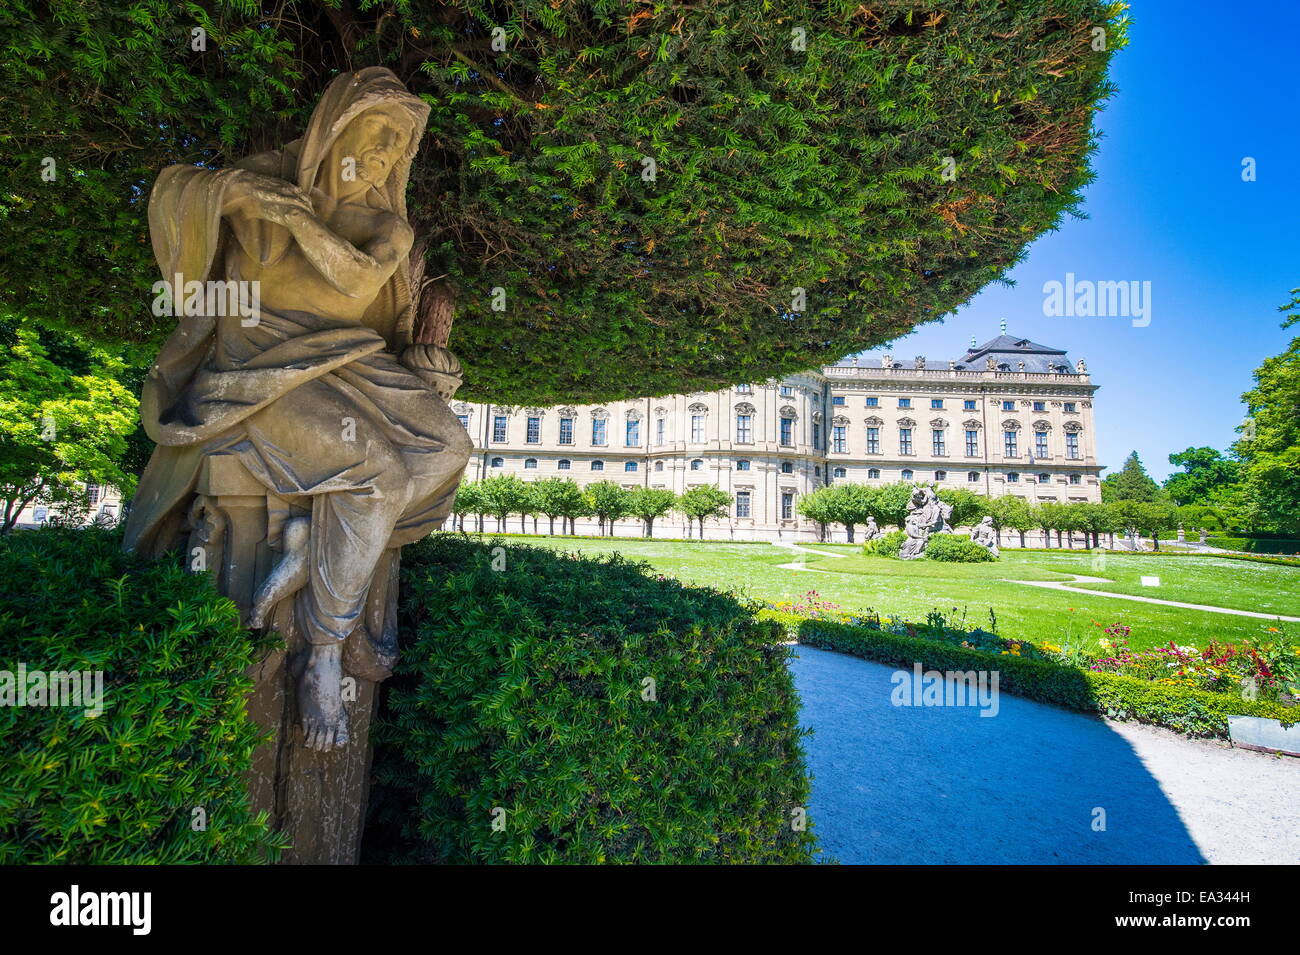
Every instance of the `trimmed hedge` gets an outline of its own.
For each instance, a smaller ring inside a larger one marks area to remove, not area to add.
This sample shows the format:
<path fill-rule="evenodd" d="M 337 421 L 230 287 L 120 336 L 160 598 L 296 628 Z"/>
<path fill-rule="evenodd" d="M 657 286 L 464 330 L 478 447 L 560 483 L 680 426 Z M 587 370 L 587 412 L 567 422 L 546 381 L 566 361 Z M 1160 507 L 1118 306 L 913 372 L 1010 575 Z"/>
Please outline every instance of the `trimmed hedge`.
<path fill-rule="evenodd" d="M 1273 554 L 1290 556 L 1300 554 L 1300 540 L 1272 538 L 1263 538 L 1240 536 L 1222 536 L 1210 535 L 1205 542 L 1210 546 L 1231 550 L 1244 551 L 1253 554 Z"/>
<path fill-rule="evenodd" d="M 964 536 L 940 533 L 931 535 L 927 542 L 924 555 L 927 559 L 946 562 L 972 563 L 977 562 L 990 562 L 997 559 L 987 550 Z"/>
<path fill-rule="evenodd" d="M 275 849 L 264 819 L 250 814 L 243 777 L 262 734 L 243 709 L 252 681 L 244 675 L 259 648 L 240 626 L 235 605 L 215 592 L 208 577 L 186 574 L 176 561 L 148 561 L 122 552 L 120 532 L 92 527 L 81 529 L 44 528 L 0 537 L 0 670 L 101 671 L 104 683 L 104 713 L 93 718 L 82 707 L 0 705 L 0 864 L 30 863 L 247 863 L 275 857 Z M 194 830 L 197 807 L 206 813 L 206 829 Z"/>
<path fill-rule="evenodd" d="M 376 786 L 363 855 L 370 862 L 521 863 L 673 862 L 780 863 L 811 861 L 814 843 L 811 833 L 792 827 L 792 812 L 807 807 L 810 789 L 801 746 L 797 699 L 780 627 L 725 593 L 682 585 L 614 555 L 600 559 L 562 555 L 545 548 L 474 541 L 457 534 L 436 534 L 403 550 L 403 658 L 385 693 L 374 735 Z M 656 701 L 643 700 L 646 677 L 655 680 Z"/>
<path fill-rule="evenodd" d="M 882 535 L 874 540 L 863 543 L 863 554 L 897 559 L 902 545 L 907 538 L 906 532 L 900 530 L 895 530 Z"/>
<path fill-rule="evenodd" d="M 1026 659 L 1010 655 L 994 655 L 938 641 L 897 635 L 871 628 L 765 610 L 759 616 L 780 623 L 791 638 L 807 645 L 832 650 L 907 669 L 919 662 L 926 670 L 998 670 L 1000 689 L 1023 697 L 1076 710 L 1166 727 L 1191 736 L 1228 738 L 1228 715 L 1256 716 L 1276 719 L 1288 724 L 1300 720 L 1300 711 L 1272 701 L 1247 701 L 1231 695 L 1161 685 L 1137 678 L 1079 669 L 1045 661 Z"/>

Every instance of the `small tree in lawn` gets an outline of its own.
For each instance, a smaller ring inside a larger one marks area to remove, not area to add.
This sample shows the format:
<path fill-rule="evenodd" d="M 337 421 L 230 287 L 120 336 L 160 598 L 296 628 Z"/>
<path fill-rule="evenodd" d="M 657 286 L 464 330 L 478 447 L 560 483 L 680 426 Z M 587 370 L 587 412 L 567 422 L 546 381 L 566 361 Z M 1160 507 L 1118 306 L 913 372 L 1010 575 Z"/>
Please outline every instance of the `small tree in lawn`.
<path fill-rule="evenodd" d="M 1061 503 L 1046 501 L 1032 507 L 1031 511 L 1035 525 L 1042 530 L 1044 534 L 1045 546 L 1051 547 L 1051 535 L 1053 531 L 1058 531 L 1058 546 L 1060 546 L 1059 532 L 1065 519 Z"/>
<path fill-rule="evenodd" d="M 538 512 L 548 517 L 549 523 L 549 534 L 555 536 L 554 522 L 557 517 L 565 519 L 576 509 L 582 506 L 582 490 L 572 479 L 553 477 L 537 481 L 531 486 L 536 497 L 536 507 Z"/>
<path fill-rule="evenodd" d="M 796 509 L 798 513 L 817 523 L 819 540 L 824 541 L 826 536 L 827 524 L 834 522 L 833 514 L 834 510 L 831 501 L 832 487 L 822 487 L 800 497 L 796 503 Z"/>
<path fill-rule="evenodd" d="M 541 513 L 541 503 L 537 488 L 537 481 L 524 481 L 524 488 L 518 510 L 521 515 L 521 531 L 527 533 L 524 523 L 528 517 L 532 518 L 534 535 L 538 530 L 538 518 Z"/>
<path fill-rule="evenodd" d="M 853 543 L 855 539 L 855 524 L 864 524 L 873 513 L 875 494 L 875 490 L 862 484 L 842 483 L 825 488 L 830 523 L 841 523 L 846 529 L 848 542 Z"/>
<path fill-rule="evenodd" d="M 509 514 L 518 512 L 526 504 L 527 488 L 523 481 L 513 475 L 497 475 L 485 479 L 480 483 L 486 512 L 496 517 L 498 522 L 498 531 L 506 531 L 505 521 Z"/>
<path fill-rule="evenodd" d="M 464 533 L 464 519 L 466 514 L 480 513 L 477 509 L 481 507 L 481 493 L 479 482 L 463 482 L 458 486 L 452 507 L 452 513 L 457 519 L 460 531 Z"/>
<path fill-rule="evenodd" d="M 902 528 L 906 519 L 907 509 L 915 484 L 908 482 L 897 482 L 872 489 L 870 516 L 874 516 L 878 524 L 882 529 L 888 526 Z"/>
<path fill-rule="evenodd" d="M 1036 526 L 1035 518 L 1029 505 L 1025 499 L 1012 495 L 1004 495 L 990 500 L 990 512 L 994 518 L 995 526 L 998 532 L 998 541 L 1000 546 L 1002 529 L 1018 531 L 1020 544 L 1023 549 L 1026 545 L 1025 533 Z"/>
<path fill-rule="evenodd" d="M 1178 521 L 1178 508 L 1164 501 L 1153 501 L 1149 502 L 1139 502 L 1136 518 L 1139 532 L 1152 539 L 1153 550 L 1159 551 L 1159 538 L 1162 533 L 1167 533 L 1176 529 Z"/>
<path fill-rule="evenodd" d="M 679 497 L 676 507 L 689 521 L 693 520 L 699 523 L 700 539 L 704 537 L 704 524 L 706 519 L 726 517 L 733 501 L 732 496 L 712 485 L 704 485 L 691 488 Z"/>
<path fill-rule="evenodd" d="M 630 492 L 627 501 L 627 513 L 642 520 L 645 525 L 645 537 L 652 537 L 654 520 L 672 510 L 677 502 L 677 496 L 668 489 L 639 487 Z"/>
<path fill-rule="evenodd" d="M 607 532 L 612 535 L 613 531 L 613 522 L 628 515 L 628 510 L 630 493 L 619 485 L 611 481 L 600 481 L 589 485 L 583 490 L 588 506 L 598 519 L 602 535 Z"/>

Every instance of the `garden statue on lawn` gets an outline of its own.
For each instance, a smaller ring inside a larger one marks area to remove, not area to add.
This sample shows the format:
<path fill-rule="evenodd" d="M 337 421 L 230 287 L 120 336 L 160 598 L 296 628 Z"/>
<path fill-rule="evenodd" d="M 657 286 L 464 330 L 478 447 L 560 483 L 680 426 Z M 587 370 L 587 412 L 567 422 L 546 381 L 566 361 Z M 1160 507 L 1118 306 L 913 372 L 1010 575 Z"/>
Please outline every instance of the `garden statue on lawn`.
<path fill-rule="evenodd" d="M 919 558 L 923 555 L 929 536 L 933 533 L 939 533 L 948 527 L 948 518 L 951 513 L 951 505 L 941 502 L 932 488 L 918 485 L 913 490 L 908 504 L 904 530 L 907 536 L 900 549 L 899 558 L 907 560 Z"/>
<path fill-rule="evenodd" d="M 251 782 L 255 804 L 273 799 L 272 818 L 318 812 L 343 764 L 307 754 L 349 750 L 347 772 L 362 777 L 375 685 L 389 675 L 396 660 L 396 605 L 399 551 L 444 523 L 473 445 L 446 402 L 460 383 L 460 363 L 415 318 L 409 257 L 414 239 L 404 206 L 407 180 L 430 110 L 387 69 L 373 67 L 338 76 L 324 92 L 301 139 L 218 170 L 175 164 L 159 173 L 147 209 L 154 252 L 181 319 L 146 378 L 141 404 L 144 427 L 157 446 L 144 473 L 127 522 L 125 547 L 154 556 L 183 546 L 190 569 L 214 572 L 217 587 L 235 602 L 247 627 L 278 630 L 288 647 L 258 666 L 250 714 L 276 728 L 279 739 Z M 255 288 L 256 315 L 230 314 L 217 291 L 237 286 Z M 322 777 L 287 810 L 276 791 L 286 773 Z M 298 842 L 299 860 L 328 856 Z M 364 805 L 347 805 L 348 828 Z"/>
<path fill-rule="evenodd" d="M 991 516 L 985 516 L 981 521 L 972 531 L 970 537 L 971 541 L 984 548 L 995 558 L 1001 556 L 997 541 L 997 535 Z"/>
<path fill-rule="evenodd" d="M 877 524 L 874 517 L 868 517 L 867 523 L 865 527 L 864 538 L 864 542 L 869 542 L 877 539 L 881 537 L 882 533 Z"/>

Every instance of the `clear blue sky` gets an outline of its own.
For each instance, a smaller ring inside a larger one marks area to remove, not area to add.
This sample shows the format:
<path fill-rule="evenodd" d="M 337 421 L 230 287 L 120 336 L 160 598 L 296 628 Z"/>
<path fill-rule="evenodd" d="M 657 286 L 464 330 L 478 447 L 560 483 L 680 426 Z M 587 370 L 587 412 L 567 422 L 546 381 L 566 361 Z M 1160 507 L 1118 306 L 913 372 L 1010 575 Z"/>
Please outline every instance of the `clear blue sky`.
<path fill-rule="evenodd" d="M 943 359 L 959 357 L 974 335 L 981 343 L 998 334 L 999 320 L 1006 318 L 1009 333 L 1068 350 L 1071 360 L 1084 358 L 1098 390 L 1095 406 L 1100 462 L 1115 471 L 1133 449 L 1158 481 L 1169 473 L 1168 453 L 1192 446 L 1228 447 L 1246 412 L 1239 396 L 1253 384 L 1252 372 L 1265 357 L 1280 352 L 1297 329 L 1282 331 L 1277 307 L 1289 300 L 1288 290 L 1300 285 L 1300 149 L 1300 0 L 1267 0 L 1236 6 L 1202 0 L 1133 0 L 1129 45 L 1112 60 L 1112 79 L 1120 89 L 1097 119 L 1104 138 L 1093 160 L 1098 179 L 1085 193 L 1086 220 L 1066 218 L 1057 232 L 1041 237 L 1010 275 L 1015 287 L 989 286 L 958 312 L 868 354 Z M 1044 317 L 1043 283 L 1064 280 L 1067 272 L 1091 281 L 1150 281 L 1152 318 L 1148 327 L 1134 327 L 1128 317 Z M 1243 157 L 1256 159 L 1256 182 L 1242 181 Z"/>

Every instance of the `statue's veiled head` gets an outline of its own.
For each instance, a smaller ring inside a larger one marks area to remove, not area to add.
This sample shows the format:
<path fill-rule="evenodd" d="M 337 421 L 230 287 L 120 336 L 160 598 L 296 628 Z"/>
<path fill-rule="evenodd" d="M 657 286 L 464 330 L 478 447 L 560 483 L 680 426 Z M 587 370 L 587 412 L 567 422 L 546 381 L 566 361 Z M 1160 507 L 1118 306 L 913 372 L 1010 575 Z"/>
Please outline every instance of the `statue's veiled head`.
<path fill-rule="evenodd" d="M 299 142 L 297 183 L 306 190 L 316 188 L 336 199 L 382 205 L 406 218 L 405 193 L 410 165 L 418 149 L 429 112 L 428 105 L 408 91 L 389 69 L 374 67 L 340 75 L 329 85 L 313 113 L 306 132 Z"/>

